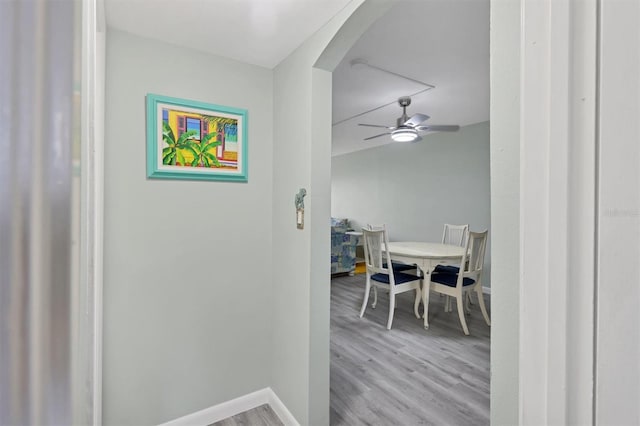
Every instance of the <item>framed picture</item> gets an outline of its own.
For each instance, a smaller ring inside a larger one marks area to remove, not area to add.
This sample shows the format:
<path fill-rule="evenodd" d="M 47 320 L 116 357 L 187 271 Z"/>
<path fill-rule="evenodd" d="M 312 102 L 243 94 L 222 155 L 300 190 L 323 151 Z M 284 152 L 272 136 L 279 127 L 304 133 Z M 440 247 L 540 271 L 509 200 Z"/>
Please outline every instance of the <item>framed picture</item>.
<path fill-rule="evenodd" d="M 248 176 L 247 123 L 247 110 L 163 96 L 147 93 L 146 105 L 147 121 L 147 178 L 172 179 L 209 180 L 247 182 Z"/>

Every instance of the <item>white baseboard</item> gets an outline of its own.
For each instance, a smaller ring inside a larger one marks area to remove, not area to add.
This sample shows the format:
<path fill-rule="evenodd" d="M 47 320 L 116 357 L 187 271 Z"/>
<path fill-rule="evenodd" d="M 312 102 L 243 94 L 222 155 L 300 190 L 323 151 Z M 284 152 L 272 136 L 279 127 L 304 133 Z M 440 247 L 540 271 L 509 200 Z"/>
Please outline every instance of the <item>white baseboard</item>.
<path fill-rule="evenodd" d="M 285 426 L 300 426 L 299 422 L 295 418 L 271 388 L 267 388 L 268 390 L 269 399 L 268 403 L 273 410 L 278 416 Z"/>
<path fill-rule="evenodd" d="M 222 403 L 162 424 L 161 426 L 205 426 L 252 409 L 267 403 L 278 416 L 285 426 L 300 426 L 295 418 L 282 402 L 271 388 L 269 387 L 257 391 Z"/>

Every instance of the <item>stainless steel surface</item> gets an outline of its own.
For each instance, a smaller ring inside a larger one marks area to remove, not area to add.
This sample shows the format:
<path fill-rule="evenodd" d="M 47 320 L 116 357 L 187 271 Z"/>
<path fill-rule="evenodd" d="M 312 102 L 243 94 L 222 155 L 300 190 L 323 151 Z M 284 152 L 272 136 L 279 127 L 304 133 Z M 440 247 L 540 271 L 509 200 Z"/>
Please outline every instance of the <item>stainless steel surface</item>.
<path fill-rule="evenodd" d="M 417 127 L 417 130 L 434 131 L 457 131 L 461 128 L 460 127 L 459 125 L 424 125 L 426 126 L 421 126 Z"/>
<path fill-rule="evenodd" d="M 392 133 L 384 133 L 380 134 L 363 139 L 365 140 L 369 140 L 383 136 L 391 134 Z"/>
<path fill-rule="evenodd" d="M 71 206 L 74 50 L 75 1 L 9 1 L 0 2 L 0 100 L 0 148 L 3 154 L 0 158 L 0 424 L 71 424 Z"/>
<path fill-rule="evenodd" d="M 396 128 L 396 127 L 382 125 L 368 124 L 364 124 L 360 123 L 359 126 L 373 127 L 378 128 L 384 128 L 392 130 Z"/>
<path fill-rule="evenodd" d="M 430 116 L 423 114 L 417 113 L 413 115 L 406 121 L 403 124 L 407 126 L 414 127 L 420 124 L 424 121 L 430 118 L 428 117 Z"/>

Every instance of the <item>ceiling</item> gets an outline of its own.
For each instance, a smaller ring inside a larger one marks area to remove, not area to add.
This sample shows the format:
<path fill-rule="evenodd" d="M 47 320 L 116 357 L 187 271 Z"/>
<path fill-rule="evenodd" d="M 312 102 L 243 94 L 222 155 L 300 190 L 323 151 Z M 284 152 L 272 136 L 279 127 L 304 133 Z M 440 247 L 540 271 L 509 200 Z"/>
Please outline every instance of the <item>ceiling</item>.
<path fill-rule="evenodd" d="M 333 73 L 333 129 L 332 156 L 391 143 L 390 136 L 385 136 L 367 141 L 362 139 L 387 131 L 383 129 L 357 126 L 361 123 L 394 126 L 402 112 L 396 98 L 422 92 L 412 97 L 412 103 L 407 109 L 407 114 L 422 113 L 431 117 L 426 124 L 457 124 L 462 126 L 489 120 L 489 0 L 430 0 L 416 1 L 406 0 L 398 3 L 360 38 Z M 400 77 L 365 65 L 350 65 L 354 59 L 361 59 L 371 65 L 404 76 Z M 413 79 L 436 87 L 425 91 L 429 87 L 412 81 Z"/>
<path fill-rule="evenodd" d="M 396 101 L 399 96 L 412 95 L 412 104 L 407 110 L 408 116 L 418 112 L 431 116 L 426 124 L 457 124 L 462 126 L 489 120 L 489 0 L 401 0 L 359 39 L 335 71 L 333 77 L 333 129 L 332 156 L 392 143 L 387 135 L 367 142 L 362 140 L 386 130 L 358 126 L 358 122 L 393 126 L 402 112 Z M 273 68 L 344 7 L 351 0 L 104 0 L 106 22 L 109 27 L 150 38 L 269 68 Z M 383 72 L 368 66 L 351 66 L 354 58 L 391 72 Z M 421 82 L 436 86 L 428 90 Z"/>
<path fill-rule="evenodd" d="M 352 0 L 104 0 L 106 22 L 109 27 L 145 37 L 162 41 L 269 68 L 273 68 L 347 5 Z"/>

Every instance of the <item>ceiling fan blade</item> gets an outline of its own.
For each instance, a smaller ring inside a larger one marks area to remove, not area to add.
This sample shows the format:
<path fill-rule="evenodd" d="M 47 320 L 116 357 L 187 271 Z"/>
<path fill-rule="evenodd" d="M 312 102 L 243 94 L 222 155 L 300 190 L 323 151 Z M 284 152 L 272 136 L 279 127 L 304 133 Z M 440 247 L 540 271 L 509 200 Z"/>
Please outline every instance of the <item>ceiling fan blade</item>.
<path fill-rule="evenodd" d="M 459 125 L 430 125 L 426 126 L 419 126 L 415 128 L 416 130 L 423 131 L 457 131 L 461 128 L 460 127 Z"/>
<path fill-rule="evenodd" d="M 357 125 L 361 126 L 372 127 L 381 128 L 385 128 L 390 130 L 394 130 L 396 127 L 380 125 L 368 124 L 364 124 L 360 123 Z"/>
<path fill-rule="evenodd" d="M 392 134 L 390 133 L 383 133 L 381 134 L 380 134 L 363 139 L 365 140 L 369 140 L 383 136 Z"/>
<path fill-rule="evenodd" d="M 419 114 L 415 114 L 408 119 L 408 120 L 403 123 L 404 125 L 413 127 L 418 125 L 426 120 L 430 118 L 428 115 L 417 113 Z"/>

